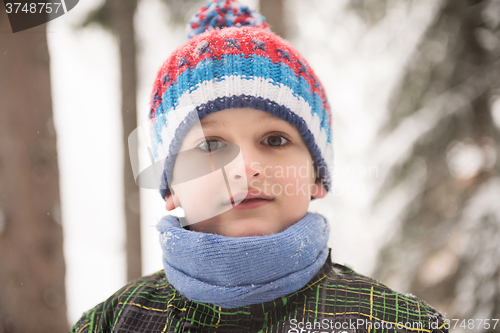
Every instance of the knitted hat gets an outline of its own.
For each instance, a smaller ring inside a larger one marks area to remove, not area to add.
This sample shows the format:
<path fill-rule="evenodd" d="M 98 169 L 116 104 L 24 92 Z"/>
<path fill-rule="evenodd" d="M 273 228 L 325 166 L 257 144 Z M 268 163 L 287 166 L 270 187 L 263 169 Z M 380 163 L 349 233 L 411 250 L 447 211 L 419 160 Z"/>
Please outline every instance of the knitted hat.
<path fill-rule="evenodd" d="M 330 190 L 332 157 L 331 113 L 323 86 L 305 60 L 289 43 L 270 31 L 262 16 L 233 0 L 215 0 L 200 8 L 188 25 L 188 40 L 171 54 L 159 70 L 152 93 L 150 115 L 154 160 L 165 158 L 160 194 L 165 198 L 169 191 L 168 181 L 171 177 L 176 156 L 186 135 L 196 120 L 218 111 L 236 108 L 251 108 L 267 112 L 296 126 L 309 150 L 317 172 L 326 190 Z"/>

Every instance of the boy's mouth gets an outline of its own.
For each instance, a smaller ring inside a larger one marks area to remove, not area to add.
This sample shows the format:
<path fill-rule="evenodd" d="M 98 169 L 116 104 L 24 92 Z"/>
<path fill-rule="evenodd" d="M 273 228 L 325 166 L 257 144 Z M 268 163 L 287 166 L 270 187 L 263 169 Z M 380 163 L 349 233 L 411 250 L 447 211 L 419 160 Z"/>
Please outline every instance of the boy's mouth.
<path fill-rule="evenodd" d="M 243 201 L 235 203 L 232 208 L 233 209 L 238 210 L 255 209 L 263 206 L 273 201 L 273 200 L 255 198 L 253 199 L 243 200 Z"/>
<path fill-rule="evenodd" d="M 241 202 L 262 201 L 270 201 L 275 200 L 261 191 L 248 191 L 248 193 L 245 192 L 241 192 L 237 194 L 230 198 L 230 201 L 227 201 L 223 204 L 226 205 L 233 204 L 237 204 Z"/>

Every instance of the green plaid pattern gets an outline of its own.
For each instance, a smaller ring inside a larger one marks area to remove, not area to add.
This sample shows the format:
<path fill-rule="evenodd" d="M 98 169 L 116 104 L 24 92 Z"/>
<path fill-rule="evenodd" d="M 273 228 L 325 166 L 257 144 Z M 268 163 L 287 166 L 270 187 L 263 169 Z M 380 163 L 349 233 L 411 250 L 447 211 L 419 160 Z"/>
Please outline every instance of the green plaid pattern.
<path fill-rule="evenodd" d="M 163 270 L 149 276 L 143 277 L 128 284 L 102 303 L 85 313 L 76 325 L 72 328 L 71 333 L 105 333 L 118 332 L 122 333 L 185 332 L 195 333 L 224 332 L 238 333 L 251 332 L 274 333 L 308 333 L 367 332 L 371 333 L 406 332 L 447 332 L 446 323 L 440 313 L 424 302 L 411 295 L 403 295 L 394 291 L 372 279 L 363 276 L 344 266 L 332 263 L 329 255 L 326 263 L 307 285 L 295 293 L 267 302 L 236 308 L 221 308 L 214 305 L 191 301 L 182 295 L 168 283 Z"/>

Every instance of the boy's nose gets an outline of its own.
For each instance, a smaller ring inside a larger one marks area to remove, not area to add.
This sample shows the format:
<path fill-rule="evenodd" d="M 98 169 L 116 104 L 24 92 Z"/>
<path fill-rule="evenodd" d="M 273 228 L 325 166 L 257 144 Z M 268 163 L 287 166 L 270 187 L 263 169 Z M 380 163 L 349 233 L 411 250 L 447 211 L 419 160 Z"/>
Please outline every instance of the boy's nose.
<path fill-rule="evenodd" d="M 243 164 L 238 168 L 233 168 L 229 173 L 230 180 L 237 182 L 242 180 L 246 178 L 249 183 L 254 180 L 262 178 L 264 174 L 263 169 L 262 163 L 256 158 L 255 158 L 254 154 L 249 153 L 245 153 L 244 149 L 241 149 Z"/>
<path fill-rule="evenodd" d="M 261 170 L 255 170 L 255 168 L 250 167 L 249 169 L 245 164 L 245 171 L 247 180 L 251 181 L 252 180 L 256 179 L 261 178 L 263 174 Z M 231 179 L 237 181 L 243 178 L 241 170 L 237 170 L 231 175 Z"/>

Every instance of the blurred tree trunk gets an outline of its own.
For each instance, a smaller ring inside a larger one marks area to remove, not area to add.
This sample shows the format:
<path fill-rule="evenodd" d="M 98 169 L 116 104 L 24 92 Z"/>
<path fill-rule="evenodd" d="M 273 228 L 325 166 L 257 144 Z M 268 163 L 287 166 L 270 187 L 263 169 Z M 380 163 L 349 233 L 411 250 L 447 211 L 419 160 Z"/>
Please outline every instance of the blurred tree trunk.
<path fill-rule="evenodd" d="M 423 130 L 413 145 L 407 158 L 392 168 L 381 192 L 381 197 L 403 183 L 409 184 L 416 174 L 425 174 L 423 181 L 408 189 L 416 195 L 404 212 L 395 237 L 390 240 L 379 256 L 376 278 L 401 291 L 413 293 L 447 314 L 447 318 L 474 319 L 491 319 L 500 318 L 500 208 L 498 201 L 500 194 L 500 135 L 492 116 L 492 107 L 500 108 L 500 70 L 499 1 L 481 0 L 446 0 L 409 63 L 406 74 L 392 102 L 389 119 L 382 135 L 397 133 L 400 125 L 412 123 L 416 132 L 420 130 L 419 122 L 425 115 L 427 130 Z M 476 321 L 473 332 L 488 331 Z"/>
<path fill-rule="evenodd" d="M 63 238 L 60 213 L 59 180 L 56 145 L 56 136 L 53 125 L 49 60 L 45 24 L 13 35 L 3 5 L 0 5 L 0 333 L 63 333 L 69 330 L 66 315 L 65 290 L 65 266 L 63 252 Z"/>
<path fill-rule="evenodd" d="M 287 38 L 287 31 L 285 23 L 284 10 L 284 0 L 259 0 L 260 13 L 266 18 L 266 22 L 270 25 L 272 31 L 276 34 L 283 38 Z"/>
<path fill-rule="evenodd" d="M 140 191 L 134 180 L 128 147 L 128 136 L 137 126 L 137 110 L 136 101 L 137 77 L 136 54 L 136 44 L 134 32 L 134 16 L 137 5 L 137 0 L 105 0 L 100 7 L 89 13 L 80 27 L 84 28 L 94 23 L 105 29 L 109 29 L 117 39 L 119 48 L 120 60 L 121 88 L 122 140 L 124 156 L 123 164 L 124 168 L 123 180 L 124 188 L 124 206 L 126 230 L 126 246 L 127 280 L 130 281 L 142 276 L 142 263 L 140 209 Z"/>
<path fill-rule="evenodd" d="M 122 100 L 121 104 L 123 127 L 122 138 L 124 153 L 124 196 L 126 223 L 127 281 L 135 279 L 142 276 L 141 241 L 140 208 L 140 201 L 139 188 L 136 184 L 133 175 L 128 148 L 128 136 L 137 126 L 136 88 L 137 84 L 136 53 L 136 43 L 134 33 L 134 15 L 137 5 L 137 0 L 109 0 L 110 10 L 110 21 L 112 29 L 119 42 L 121 77 L 121 96 Z"/>

